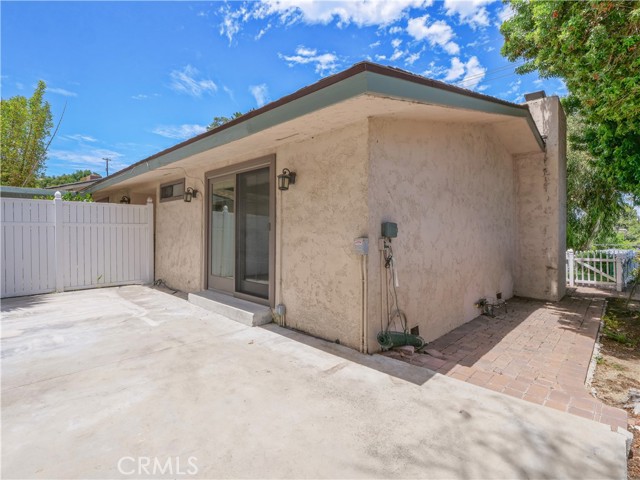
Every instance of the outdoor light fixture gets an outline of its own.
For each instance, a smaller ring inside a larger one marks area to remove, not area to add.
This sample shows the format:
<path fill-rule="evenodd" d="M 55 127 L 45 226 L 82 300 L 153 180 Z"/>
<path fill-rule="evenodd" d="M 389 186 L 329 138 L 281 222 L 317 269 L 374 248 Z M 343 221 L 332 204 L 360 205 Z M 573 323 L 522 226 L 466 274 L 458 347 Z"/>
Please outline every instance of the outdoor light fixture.
<path fill-rule="evenodd" d="M 193 187 L 188 187 L 185 192 L 184 195 L 184 201 L 187 202 L 191 202 L 192 198 L 196 198 L 198 191 L 192 188 Z"/>
<path fill-rule="evenodd" d="M 296 176 L 296 172 L 291 172 L 288 168 L 284 168 L 281 174 L 277 176 L 278 180 L 278 189 L 282 191 L 288 190 L 290 184 L 295 184 Z"/>
<path fill-rule="evenodd" d="M 124 195 L 120 200 L 120 203 L 123 204 L 130 204 L 131 201 L 129 196 Z"/>

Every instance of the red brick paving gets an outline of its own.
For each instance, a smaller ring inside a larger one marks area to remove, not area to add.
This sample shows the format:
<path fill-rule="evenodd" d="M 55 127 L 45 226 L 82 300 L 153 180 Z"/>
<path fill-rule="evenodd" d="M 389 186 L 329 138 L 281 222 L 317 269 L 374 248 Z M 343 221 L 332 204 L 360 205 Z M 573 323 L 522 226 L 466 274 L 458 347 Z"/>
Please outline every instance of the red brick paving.
<path fill-rule="evenodd" d="M 424 353 L 401 358 L 410 363 L 428 368 L 451 377 L 531 402 L 611 425 L 613 430 L 619 427 L 626 428 L 627 416 L 626 411 L 606 406 L 588 393 L 585 383 L 604 305 L 604 299 L 574 294 L 568 295 L 558 304 L 520 298 L 514 298 L 508 301 L 505 309 L 498 309 L 496 318 L 481 316 L 459 327 L 429 344 L 429 348 L 440 351 L 446 358 L 440 359 Z M 389 352 L 390 356 L 398 357 L 397 353 Z"/>

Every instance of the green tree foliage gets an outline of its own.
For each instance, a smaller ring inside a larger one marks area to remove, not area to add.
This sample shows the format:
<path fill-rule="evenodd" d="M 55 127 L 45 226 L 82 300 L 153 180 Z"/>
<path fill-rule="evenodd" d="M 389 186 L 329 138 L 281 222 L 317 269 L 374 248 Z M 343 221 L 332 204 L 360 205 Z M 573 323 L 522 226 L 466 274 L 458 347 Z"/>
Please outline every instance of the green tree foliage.
<path fill-rule="evenodd" d="M 211 130 L 220 126 L 234 119 L 241 117 L 243 114 L 240 112 L 234 112 L 231 117 L 221 116 L 215 116 L 211 124 L 207 126 L 207 130 Z"/>
<path fill-rule="evenodd" d="M 24 187 L 33 187 L 44 169 L 52 122 L 52 117 L 49 103 L 43 100 L 47 84 L 40 80 L 33 95 L 29 98 L 22 96 L 16 96 L 0 102 L 1 143 L 0 148 L 2 167 L 0 183 L 4 185 Z"/>
<path fill-rule="evenodd" d="M 611 237 L 614 233 L 621 215 L 624 211 L 624 197 L 617 189 L 614 181 L 609 177 L 601 173 L 601 166 L 586 149 L 584 135 L 584 126 L 581 118 L 575 115 L 570 115 L 567 119 L 568 135 L 569 139 L 567 151 L 567 247 L 576 250 L 588 250 L 596 243 L 608 243 L 612 241 Z"/>
<path fill-rule="evenodd" d="M 541 77 L 560 77 L 565 81 L 570 94 L 565 104 L 568 111 L 580 114 L 584 121 L 584 138 L 588 149 L 600 165 L 599 172 L 615 184 L 620 191 L 628 193 L 640 201 L 640 2 L 628 1 L 566 1 L 556 0 L 532 2 L 525 0 L 508 0 L 515 14 L 501 25 L 501 31 L 505 40 L 501 53 L 511 61 L 524 60 L 524 64 L 517 69 L 518 73 L 538 71 Z"/>
<path fill-rule="evenodd" d="M 65 201 L 90 202 L 94 202 L 92 195 L 89 193 L 72 192 L 69 191 L 62 193 L 61 198 Z M 34 196 L 34 199 L 43 200 L 52 200 L 56 197 L 52 194 L 53 195 L 46 195 Z"/>
<path fill-rule="evenodd" d="M 83 178 L 96 173 L 89 170 L 78 170 L 72 173 L 55 176 L 46 176 L 38 178 L 36 183 L 39 188 L 43 188 L 71 183 L 79 182 Z"/>

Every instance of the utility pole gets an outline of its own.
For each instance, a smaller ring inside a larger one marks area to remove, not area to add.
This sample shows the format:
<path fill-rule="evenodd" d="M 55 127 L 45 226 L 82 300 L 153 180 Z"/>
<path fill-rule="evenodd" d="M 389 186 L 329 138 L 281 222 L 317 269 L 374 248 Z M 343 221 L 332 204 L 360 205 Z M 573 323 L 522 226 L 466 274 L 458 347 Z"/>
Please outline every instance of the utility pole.
<path fill-rule="evenodd" d="M 113 161 L 109 158 L 105 157 L 103 157 L 104 162 L 105 160 L 106 166 L 106 176 L 109 176 L 109 162 Z"/>

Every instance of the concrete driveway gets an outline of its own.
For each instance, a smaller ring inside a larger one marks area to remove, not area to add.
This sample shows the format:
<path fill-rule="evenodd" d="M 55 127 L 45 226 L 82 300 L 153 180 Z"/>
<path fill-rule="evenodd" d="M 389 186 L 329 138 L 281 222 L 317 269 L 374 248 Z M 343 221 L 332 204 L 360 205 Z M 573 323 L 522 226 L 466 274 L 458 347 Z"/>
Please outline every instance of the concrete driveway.
<path fill-rule="evenodd" d="M 625 437 L 608 426 L 513 398 L 388 358 L 368 356 L 271 325 L 264 328 L 250 328 L 208 312 L 162 292 L 143 287 L 135 286 L 3 300 L 2 307 L 2 478 L 376 478 L 380 477 L 449 478 L 626 478 Z"/>

